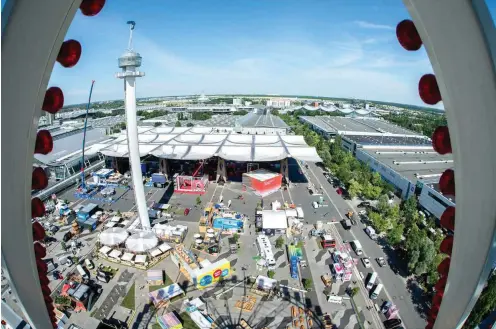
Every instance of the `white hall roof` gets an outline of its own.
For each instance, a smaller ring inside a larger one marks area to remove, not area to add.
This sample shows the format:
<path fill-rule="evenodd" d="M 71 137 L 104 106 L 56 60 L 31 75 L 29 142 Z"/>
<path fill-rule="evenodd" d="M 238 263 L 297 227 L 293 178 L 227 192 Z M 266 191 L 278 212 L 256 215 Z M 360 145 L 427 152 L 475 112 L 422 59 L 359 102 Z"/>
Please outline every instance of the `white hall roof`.
<path fill-rule="evenodd" d="M 153 155 L 160 158 L 188 160 L 198 160 L 205 159 L 215 156 L 234 161 L 275 161 L 290 157 L 303 161 L 314 162 L 322 161 L 315 148 L 307 145 L 303 136 L 285 135 L 257 135 L 239 134 L 235 132 L 216 133 L 215 128 L 207 127 L 138 127 L 140 156 Z M 114 140 L 93 145 L 87 154 L 99 152 L 107 156 L 120 157 L 128 157 L 127 136 L 123 133 Z"/>

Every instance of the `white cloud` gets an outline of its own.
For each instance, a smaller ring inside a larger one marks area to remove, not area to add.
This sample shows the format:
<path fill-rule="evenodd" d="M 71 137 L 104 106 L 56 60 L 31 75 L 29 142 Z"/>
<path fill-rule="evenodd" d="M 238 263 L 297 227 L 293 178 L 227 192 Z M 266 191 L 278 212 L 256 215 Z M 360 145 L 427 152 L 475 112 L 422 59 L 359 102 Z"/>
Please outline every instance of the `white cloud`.
<path fill-rule="evenodd" d="M 395 29 L 393 26 L 380 24 L 373 23 L 365 21 L 355 21 L 354 23 L 358 25 L 359 27 L 369 29 L 378 29 L 389 30 L 393 30 Z"/>

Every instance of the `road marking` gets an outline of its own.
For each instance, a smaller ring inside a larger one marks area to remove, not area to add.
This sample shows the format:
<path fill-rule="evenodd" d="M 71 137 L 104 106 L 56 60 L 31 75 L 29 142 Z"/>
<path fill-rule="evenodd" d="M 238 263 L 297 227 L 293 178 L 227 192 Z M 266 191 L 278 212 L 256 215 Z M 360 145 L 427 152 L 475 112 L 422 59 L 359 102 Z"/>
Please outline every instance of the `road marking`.
<path fill-rule="evenodd" d="M 338 212 L 339 214 L 339 211 L 337 207 L 327 192 L 326 188 L 323 185 L 323 189 L 325 193 L 335 208 Z M 386 288 L 384 286 L 384 292 L 389 300 L 392 302 L 393 302 L 393 300 L 389 294 Z M 346 200 L 346 202 L 351 209 L 352 209 L 354 213 L 357 213 L 356 209 L 355 209 L 351 203 Z M 309 170 L 318 182 L 320 183 L 320 182 L 314 172 L 309 168 Z M 355 240 L 358 240 L 352 231 L 353 230 L 349 230 L 350 233 Z M 371 268 L 376 272 L 377 272 L 373 265 L 371 260 Z M 402 318 L 398 315 L 397 314 L 397 318 L 401 319 Z M 404 322 L 402 320 L 404 328 Z"/>
<path fill-rule="evenodd" d="M 319 184 L 326 195 L 334 207 L 338 214 L 340 214 L 339 210 L 328 193 L 326 188 L 322 185 L 320 181 L 315 174 L 310 168 L 309 166 L 307 171 L 311 172 L 314 177 Z M 374 307 L 374 303 L 370 300 L 369 296 L 364 293 L 364 290 L 368 292 L 361 280 L 357 280 L 361 289 L 360 290 L 367 306 L 371 306 Z M 379 316 L 376 312 L 371 312 L 373 320 L 379 323 L 379 328 L 383 328 L 383 324 Z M 354 273 L 357 278 L 360 278 L 359 272 L 354 263 L 352 268 Z M 343 241 L 336 227 L 332 226 L 336 231 L 336 237 L 342 242 Z M 350 232 L 354 239 L 358 240 L 354 235 L 350 229 Z M 389 296 L 385 288 L 384 290 L 389 299 Z M 306 173 L 302 167 L 302 171 L 306 174 Z"/>

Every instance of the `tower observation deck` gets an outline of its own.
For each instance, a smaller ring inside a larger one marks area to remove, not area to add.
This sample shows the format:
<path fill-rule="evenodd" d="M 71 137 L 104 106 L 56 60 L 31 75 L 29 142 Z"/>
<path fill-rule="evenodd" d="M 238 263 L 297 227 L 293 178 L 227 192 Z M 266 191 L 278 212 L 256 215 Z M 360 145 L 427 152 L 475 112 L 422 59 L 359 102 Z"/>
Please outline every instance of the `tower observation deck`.
<path fill-rule="evenodd" d="M 117 73 L 116 77 L 124 80 L 125 106 L 127 125 L 126 129 L 128 142 L 129 159 L 130 163 L 135 200 L 142 229 L 146 230 L 150 230 L 150 224 L 144 191 L 139 148 L 136 106 L 136 92 L 135 88 L 136 78 L 145 76 L 144 72 L 138 71 L 137 68 L 141 66 L 142 58 L 139 53 L 133 51 L 132 42 L 133 32 L 135 25 L 135 21 L 129 21 L 130 29 L 130 34 L 128 48 L 122 56 L 118 60 L 118 65 L 122 72 Z"/>

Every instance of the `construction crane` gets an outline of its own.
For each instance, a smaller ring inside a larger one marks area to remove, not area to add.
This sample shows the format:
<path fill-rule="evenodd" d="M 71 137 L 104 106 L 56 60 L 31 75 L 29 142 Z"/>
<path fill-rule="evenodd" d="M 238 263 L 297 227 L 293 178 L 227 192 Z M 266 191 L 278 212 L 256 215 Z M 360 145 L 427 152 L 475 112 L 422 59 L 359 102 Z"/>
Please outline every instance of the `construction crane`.
<path fill-rule="evenodd" d="M 85 182 L 85 171 L 84 173 L 85 165 L 85 147 L 87 126 L 88 120 L 89 110 L 91 102 L 92 93 L 95 81 L 96 80 L 92 80 L 86 111 L 84 124 L 83 135 L 82 149 L 81 168 L 81 184 L 79 188 L 80 192 L 86 193 L 87 190 Z"/>

